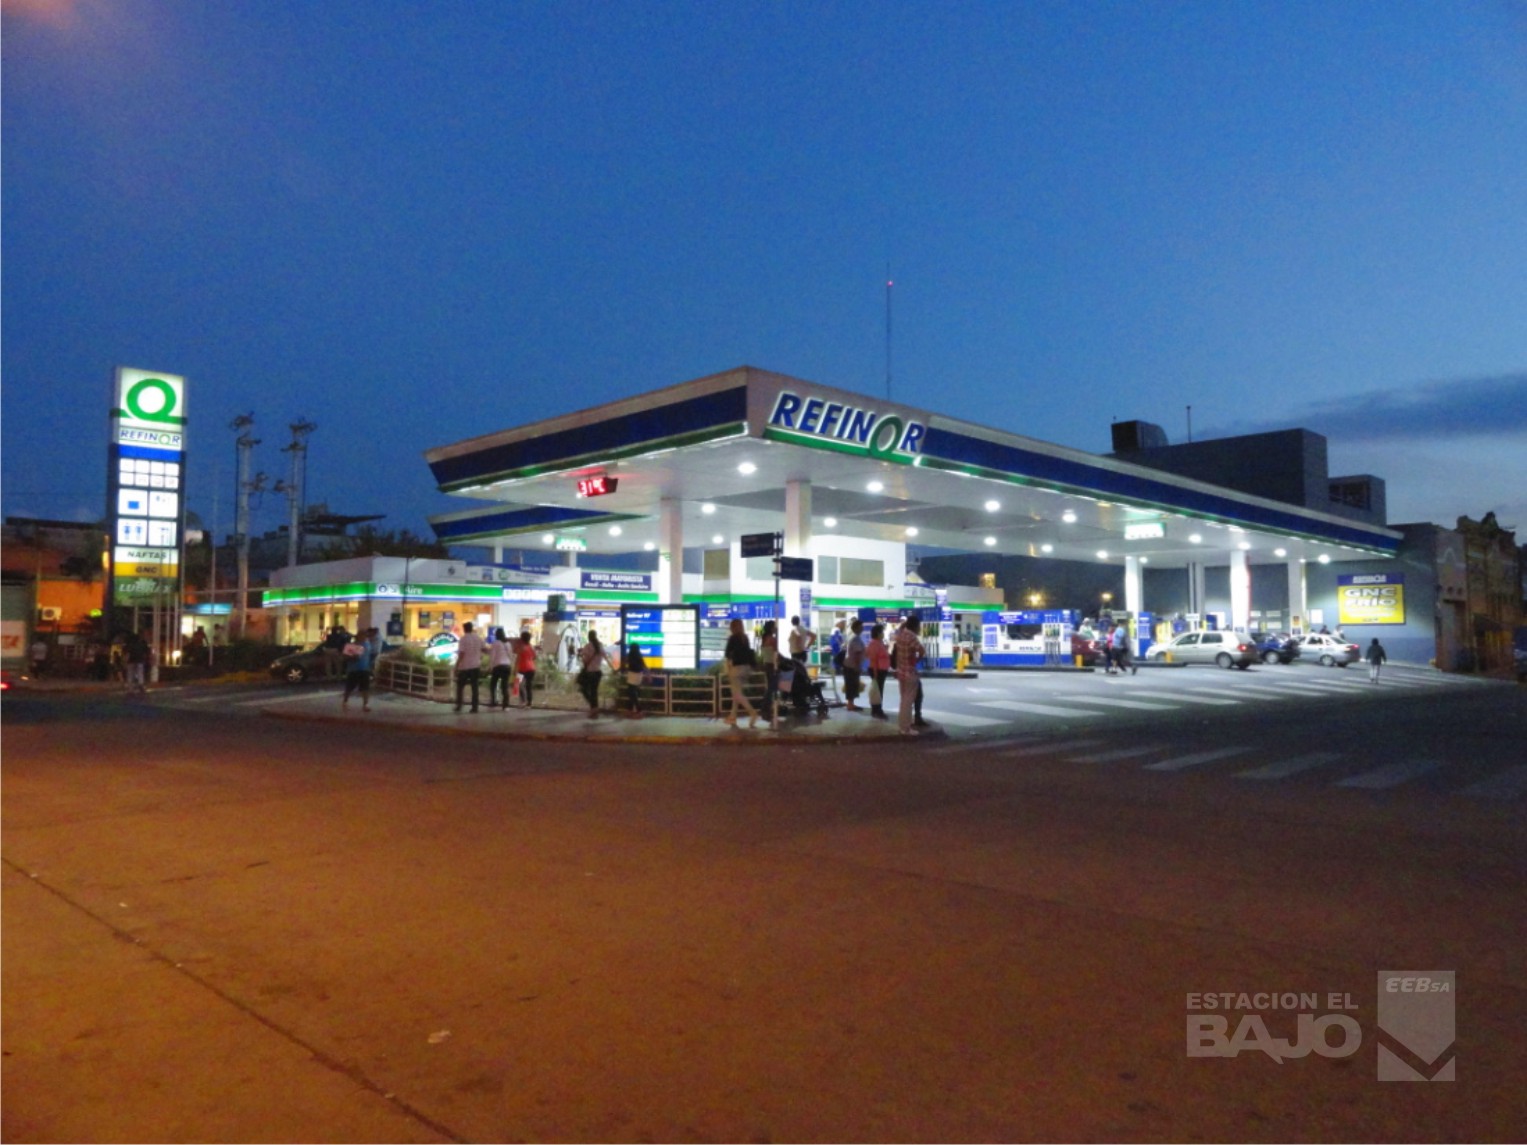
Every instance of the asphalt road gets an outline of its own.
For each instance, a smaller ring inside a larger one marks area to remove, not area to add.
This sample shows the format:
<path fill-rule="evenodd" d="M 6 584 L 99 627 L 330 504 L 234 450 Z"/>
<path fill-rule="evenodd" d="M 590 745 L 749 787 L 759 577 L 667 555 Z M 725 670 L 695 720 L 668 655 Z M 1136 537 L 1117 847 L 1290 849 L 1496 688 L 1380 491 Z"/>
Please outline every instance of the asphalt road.
<path fill-rule="evenodd" d="M 1196 1140 L 1517 1140 L 1523 1133 L 1525 828 L 1509 775 L 1521 763 L 1527 692 L 1483 687 L 1345 700 L 1316 696 L 1233 711 L 1198 704 L 1041 724 L 963 730 L 985 741 L 851 742 L 819 749 L 518 743 L 261 719 L 105 698 L 7 698 L 4 719 L 3 1133 L 7 1140 Z M 1456 1044 L 1407 1060 L 1424 1073 L 1451 1059 L 1455 1081 L 1379 1081 L 1381 972 L 1455 972 Z M 1298 1039 L 1300 1006 L 1257 1005 L 1265 993 L 1316 995 L 1316 1017 L 1349 1016 L 1359 1044 L 1285 1057 L 1271 1038 Z M 1254 995 L 1228 1017 L 1247 1031 L 1233 1056 L 1188 1055 L 1204 992 Z M 1423 756 L 1438 767 L 1389 786 L 1339 781 Z M 1254 779 L 1241 774 L 1278 760 L 1336 753 L 1341 758 Z M 1246 742 L 1265 745 L 1267 757 L 1180 761 Z"/>

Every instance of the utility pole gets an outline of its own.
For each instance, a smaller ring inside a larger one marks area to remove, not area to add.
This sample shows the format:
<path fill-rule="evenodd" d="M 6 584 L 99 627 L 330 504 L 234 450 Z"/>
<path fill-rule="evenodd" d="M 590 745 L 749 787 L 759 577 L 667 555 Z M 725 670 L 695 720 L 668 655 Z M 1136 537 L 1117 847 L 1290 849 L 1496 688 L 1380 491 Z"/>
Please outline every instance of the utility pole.
<path fill-rule="evenodd" d="M 249 495 L 264 488 L 265 476 L 262 472 L 252 480 L 249 475 L 250 461 L 253 447 L 261 442 L 248 431 L 254 420 L 253 412 L 236 417 L 230 424 L 230 428 L 241 433 L 236 440 L 237 458 L 237 503 L 235 531 L 237 544 L 238 578 L 235 632 L 230 634 L 239 639 L 245 638 L 247 627 L 247 611 L 249 544 Z"/>
<path fill-rule="evenodd" d="M 289 425 L 293 436 L 291 441 L 282 451 L 291 454 L 290 477 L 286 482 L 278 482 L 273 490 L 286 493 L 288 500 L 289 522 L 288 568 L 297 565 L 300 559 L 302 526 L 305 516 L 305 474 L 307 451 L 306 437 L 317 429 L 317 424 L 303 418 Z"/>

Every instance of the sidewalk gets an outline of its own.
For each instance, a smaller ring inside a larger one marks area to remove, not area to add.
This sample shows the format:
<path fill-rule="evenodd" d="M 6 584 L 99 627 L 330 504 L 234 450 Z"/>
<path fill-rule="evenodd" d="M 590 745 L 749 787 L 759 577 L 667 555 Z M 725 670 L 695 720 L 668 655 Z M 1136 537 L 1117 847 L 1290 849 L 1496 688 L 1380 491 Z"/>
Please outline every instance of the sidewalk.
<path fill-rule="evenodd" d="M 730 746 L 837 743 L 846 740 L 899 740 L 894 708 L 887 707 L 888 720 L 874 719 L 867 712 L 834 707 L 828 715 L 782 715 L 774 729 L 762 718 L 755 729 L 748 728 L 746 717 L 735 728 L 719 718 L 648 715 L 637 719 L 605 709 L 591 719 L 585 709 L 533 708 L 492 709 L 485 706 L 477 713 L 455 711 L 453 705 L 385 692 L 373 692 L 370 712 L 362 712 L 358 696 L 343 708 L 338 691 L 323 691 L 299 696 L 277 695 L 262 713 L 270 717 L 305 721 L 380 724 L 439 734 L 511 739 L 644 743 L 710 743 Z M 921 731 L 922 738 L 943 737 L 944 730 L 934 725 Z"/>

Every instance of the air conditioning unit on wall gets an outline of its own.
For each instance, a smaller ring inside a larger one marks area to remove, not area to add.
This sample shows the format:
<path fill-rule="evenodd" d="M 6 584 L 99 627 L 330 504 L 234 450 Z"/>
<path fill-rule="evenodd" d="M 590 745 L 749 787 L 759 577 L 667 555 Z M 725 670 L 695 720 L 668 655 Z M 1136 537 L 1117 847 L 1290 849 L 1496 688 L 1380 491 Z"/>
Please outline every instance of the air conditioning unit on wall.
<path fill-rule="evenodd" d="M 58 607 L 45 606 L 38 609 L 39 619 L 44 622 L 59 622 L 62 618 L 62 609 Z"/>

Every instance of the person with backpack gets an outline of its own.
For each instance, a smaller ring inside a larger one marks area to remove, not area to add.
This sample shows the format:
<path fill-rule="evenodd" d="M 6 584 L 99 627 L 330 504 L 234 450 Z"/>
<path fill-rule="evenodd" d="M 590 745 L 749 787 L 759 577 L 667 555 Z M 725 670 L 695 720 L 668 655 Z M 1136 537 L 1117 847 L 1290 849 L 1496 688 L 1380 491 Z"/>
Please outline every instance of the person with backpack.
<path fill-rule="evenodd" d="M 739 707 L 744 708 L 750 716 L 749 728 L 755 728 L 759 714 L 746 695 L 744 689 L 749 681 L 756 662 L 755 654 L 745 632 L 743 621 L 739 618 L 733 618 L 730 622 L 730 632 L 725 649 L 724 656 L 731 695 L 731 709 L 725 720 L 728 725 L 736 726 Z"/>

